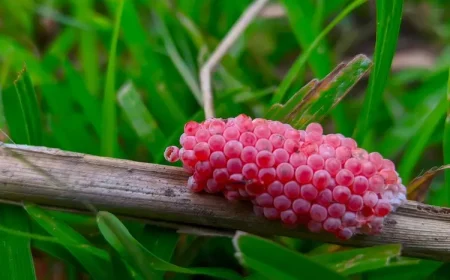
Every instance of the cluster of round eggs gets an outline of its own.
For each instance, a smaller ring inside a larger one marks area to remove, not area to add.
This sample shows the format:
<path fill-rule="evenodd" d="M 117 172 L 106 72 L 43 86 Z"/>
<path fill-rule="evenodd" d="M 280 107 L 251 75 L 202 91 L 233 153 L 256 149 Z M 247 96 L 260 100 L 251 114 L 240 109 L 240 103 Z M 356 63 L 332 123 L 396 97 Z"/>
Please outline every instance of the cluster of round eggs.
<path fill-rule="evenodd" d="M 288 225 L 304 224 L 311 232 L 327 231 L 342 239 L 350 239 L 355 233 L 376 234 L 382 230 L 384 217 L 406 201 L 406 189 L 396 171 L 394 163 L 375 152 L 370 153 L 359 147 L 354 140 L 339 134 L 324 134 L 322 126 L 317 123 L 311 123 L 303 130 L 294 129 L 291 125 L 260 118 L 253 119 L 242 114 L 234 118 L 224 119 L 212 118 L 200 123 L 191 121 L 186 124 L 180 139 L 181 148 L 170 146 L 165 150 L 165 159 L 171 162 L 181 161 L 185 170 L 191 174 L 186 185 L 194 192 L 221 193 L 229 200 L 251 200 L 255 213 L 271 220 L 279 220 Z"/>

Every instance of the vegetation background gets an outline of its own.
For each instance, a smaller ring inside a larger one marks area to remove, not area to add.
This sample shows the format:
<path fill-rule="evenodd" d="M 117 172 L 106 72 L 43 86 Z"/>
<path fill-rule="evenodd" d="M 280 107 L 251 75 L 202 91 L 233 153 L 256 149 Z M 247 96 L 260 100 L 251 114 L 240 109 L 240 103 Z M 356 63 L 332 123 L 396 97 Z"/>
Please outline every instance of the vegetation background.
<path fill-rule="evenodd" d="M 1 0 L 0 5 L 0 115 L 0 141 L 60 148 L 70 151 L 165 164 L 162 154 L 166 146 L 176 144 L 185 121 L 204 119 L 198 73 L 201 66 L 251 2 L 247 0 L 71 0 Z M 242 113 L 261 118 L 275 102 L 284 102 L 313 78 L 322 79 L 341 62 L 347 62 L 358 54 L 365 54 L 375 62 L 372 69 L 334 109 L 317 116 L 329 132 L 337 132 L 354 137 L 368 151 L 378 151 L 395 162 L 405 184 L 432 167 L 450 163 L 450 138 L 447 89 L 450 61 L 450 1 L 441 0 L 381 0 L 375 1 L 355 0 L 273 0 L 235 43 L 212 78 L 217 117 L 231 117 Z M 271 240 L 250 236 L 236 236 L 234 246 L 231 239 L 179 235 L 172 231 L 141 224 L 120 221 L 111 214 L 103 212 L 93 217 L 44 210 L 27 203 L 24 207 L 0 206 L 0 279 L 213 279 L 306 279 L 310 277 L 341 279 L 448 279 L 450 266 L 445 263 L 399 257 L 401 247 L 397 244 L 361 249 L 355 249 L 303 240 L 278 237 Z M 426 195 L 411 197 L 435 205 L 450 206 L 450 180 L 447 174 L 439 174 L 429 187 Z M 350 80 L 359 69 L 347 73 Z M 319 98 L 316 105 L 327 102 Z M 265 250 L 264 256 L 256 250 Z"/>

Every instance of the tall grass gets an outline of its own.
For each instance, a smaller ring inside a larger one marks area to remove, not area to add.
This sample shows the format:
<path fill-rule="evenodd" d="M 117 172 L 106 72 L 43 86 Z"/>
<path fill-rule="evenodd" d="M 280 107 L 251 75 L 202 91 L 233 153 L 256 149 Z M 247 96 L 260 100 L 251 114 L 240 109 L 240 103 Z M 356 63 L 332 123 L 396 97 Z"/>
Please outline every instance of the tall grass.
<path fill-rule="evenodd" d="M 18 144 L 42 145 L 73 151 L 163 164 L 162 155 L 166 146 L 178 143 L 184 123 L 191 119 L 200 121 L 204 118 L 197 74 L 199 69 L 251 0 L 158 1 L 136 0 L 33 1 L 18 0 L 0 7 L 0 64 L 0 128 Z M 420 28 L 411 32 L 403 28 L 405 21 L 412 20 L 403 16 L 405 9 L 420 11 L 420 4 L 398 0 L 377 0 L 374 11 L 366 0 L 303 1 L 283 0 L 279 3 L 287 15 L 277 19 L 257 18 L 218 67 L 213 82 L 218 117 L 228 117 L 243 113 L 257 117 L 267 116 L 288 121 L 300 127 L 311 121 L 322 121 L 328 133 L 335 132 L 350 136 L 352 130 L 359 144 L 392 159 L 399 167 L 400 175 L 408 181 L 425 170 L 449 162 L 448 88 L 450 56 L 446 50 L 440 51 L 437 63 L 426 69 L 405 68 L 393 73 L 391 69 L 401 34 L 413 40 L 429 40 Z M 233 239 L 216 237 L 204 238 L 130 221 L 121 221 L 111 213 L 99 210 L 95 217 L 40 209 L 37 205 L 27 204 L 23 207 L 0 205 L 0 279 L 34 279 L 38 270 L 34 266 L 32 253 L 39 252 L 49 257 L 47 263 L 64 263 L 66 276 L 75 279 L 87 274 L 96 279 L 195 279 L 202 277 L 230 279 L 296 279 L 315 276 L 334 279 L 420 279 L 446 277 L 447 264 L 401 257 L 400 244 L 357 249 L 331 246 L 306 240 L 283 238 L 267 238 L 238 234 Z M 430 187 L 426 202 L 449 206 L 450 192 L 449 173 L 438 176 Z M 341 75 L 315 92 L 315 99 L 302 103 L 305 93 L 321 79 L 340 63 L 362 53 L 372 58 L 373 66 L 365 56 L 360 56 L 341 71 Z M 433 24 L 426 26 L 437 42 L 445 43 L 448 37 L 448 23 L 434 13 Z M 442 1 L 420 1 L 438 10 L 446 6 Z M 360 45 L 365 41 L 374 47 L 374 56 Z M 373 24 L 369 19 L 371 12 L 375 13 Z M 368 86 L 363 76 L 369 72 Z M 0 134 L 1 142 L 7 139 Z"/>

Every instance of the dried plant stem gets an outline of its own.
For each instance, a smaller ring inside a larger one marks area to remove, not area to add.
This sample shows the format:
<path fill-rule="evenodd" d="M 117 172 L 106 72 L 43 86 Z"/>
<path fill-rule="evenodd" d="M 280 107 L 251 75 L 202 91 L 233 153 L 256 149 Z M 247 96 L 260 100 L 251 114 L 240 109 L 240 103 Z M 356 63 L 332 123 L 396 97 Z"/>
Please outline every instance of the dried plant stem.
<path fill-rule="evenodd" d="M 244 12 L 227 34 L 200 70 L 200 79 L 205 115 L 206 120 L 215 116 L 211 81 L 212 74 L 222 58 L 246 29 L 251 22 L 257 17 L 269 0 L 255 0 Z"/>
<path fill-rule="evenodd" d="M 402 254 L 408 256 L 450 261 L 450 209 L 409 201 L 386 218 L 383 234 L 372 236 L 357 236 L 348 241 L 340 241 L 330 234 L 316 234 L 308 232 L 302 228 L 290 229 L 283 227 L 279 221 L 270 221 L 253 214 L 250 202 L 230 202 L 220 196 L 192 193 L 186 186 L 188 174 L 181 168 L 87 155 L 40 147 L 13 145 L 6 144 L 0 148 L 0 201 L 10 203 L 30 202 L 46 207 L 68 211 L 80 211 L 88 212 L 82 201 L 87 201 L 99 210 L 110 211 L 116 215 L 144 221 L 178 229 L 182 232 L 208 236 L 221 235 L 231 236 L 235 230 L 239 230 L 265 236 L 287 236 L 311 239 L 330 243 L 361 247 L 382 244 L 400 243 L 403 247 Z M 27 159 L 25 163 L 11 153 Z M 60 187 L 57 182 L 65 182 Z M 51 176 L 44 175 L 43 171 Z"/>

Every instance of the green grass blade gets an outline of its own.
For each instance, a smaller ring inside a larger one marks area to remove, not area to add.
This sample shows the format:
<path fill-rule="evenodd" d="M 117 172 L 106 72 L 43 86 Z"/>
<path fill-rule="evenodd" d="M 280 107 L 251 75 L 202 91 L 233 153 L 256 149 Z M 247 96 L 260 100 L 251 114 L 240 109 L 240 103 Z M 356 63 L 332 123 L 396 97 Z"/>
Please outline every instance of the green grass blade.
<path fill-rule="evenodd" d="M 449 75 L 447 89 L 447 97 L 445 102 L 447 109 L 447 114 L 445 122 L 444 133 L 443 144 L 443 148 L 444 164 L 450 164 L 450 68 L 449 70 Z M 445 170 L 445 183 L 443 189 L 440 191 L 443 198 L 443 206 L 450 206 L 450 170 Z"/>
<path fill-rule="evenodd" d="M 237 252 L 237 256 L 243 263 L 257 272 L 270 279 L 311 279 L 315 278 L 320 279 L 346 279 L 343 275 L 318 262 L 299 253 L 282 246 L 271 241 L 257 236 L 241 233 L 237 233 L 233 239 L 233 243 Z"/>
<path fill-rule="evenodd" d="M 120 280 L 124 279 L 135 280 L 142 280 L 146 279 L 137 271 L 133 268 L 125 261 L 124 261 L 118 253 L 114 252 L 111 257 L 112 262 L 113 266 L 115 279 Z M 149 278 L 152 279 L 152 280 L 157 278 Z"/>
<path fill-rule="evenodd" d="M 179 240 L 179 235 L 175 230 L 171 229 L 154 226 L 146 225 L 145 227 L 139 236 L 137 236 L 137 240 L 148 250 L 153 253 L 160 258 L 165 261 L 170 262 L 174 253 L 177 244 Z M 155 271 L 155 279 L 164 279 L 165 271 Z"/>
<path fill-rule="evenodd" d="M 53 257 L 60 260 L 69 265 L 73 265 L 81 268 L 81 265 L 79 263 L 66 248 L 64 248 L 56 238 L 50 237 L 46 231 L 40 226 L 35 222 L 31 222 L 31 229 L 34 235 L 38 234 L 41 236 L 46 237 L 46 239 L 42 238 L 32 238 L 31 243 L 32 247 Z M 53 239 L 55 241 L 49 241 Z"/>
<path fill-rule="evenodd" d="M 11 89 L 4 92 L 3 101 L 3 106 L 5 111 L 5 115 L 11 135 L 15 142 L 31 145 L 42 145 L 42 135 L 41 118 L 36 96 L 32 82 L 27 70 L 24 66 L 14 84 L 15 88 L 15 92 Z M 26 238 L 21 238 L 8 234 L 4 234 L 0 247 L 0 259 L 5 261 L 5 266 L 0 268 L 0 279 L 34 279 L 34 266 L 30 246 L 30 239 Z M 22 209 L 10 206 L 4 205 L 0 207 L 0 213 L 1 225 L 12 229 L 19 230 L 29 233 L 28 217 Z"/>
<path fill-rule="evenodd" d="M 29 74 L 25 66 L 15 81 L 15 85 L 17 93 L 21 98 L 23 103 L 30 132 L 31 132 L 30 138 L 31 140 L 30 144 L 35 145 L 42 145 L 42 133 L 41 116 L 36 94 Z"/>
<path fill-rule="evenodd" d="M 312 256 L 311 259 L 326 265 L 334 270 L 347 276 L 380 269 L 381 268 L 396 266 L 412 266 L 418 264 L 419 260 L 401 259 L 397 259 L 400 257 L 402 246 L 399 244 L 388 244 L 390 245 L 373 246 L 375 247 L 348 250 L 332 253 L 328 253 Z"/>
<path fill-rule="evenodd" d="M 18 77 L 14 83 L 15 91 L 12 91 L 11 88 L 7 88 L 3 93 L 3 108 L 4 106 L 6 120 L 12 137 L 16 143 L 32 145 L 42 145 L 42 133 L 41 118 L 35 92 L 29 75 L 27 69 L 23 68 Z"/>
<path fill-rule="evenodd" d="M 297 58 L 280 84 L 278 89 L 274 95 L 272 99 L 271 104 L 281 102 L 287 93 L 288 90 L 297 76 L 299 72 L 303 69 L 308 59 L 317 48 L 328 33 L 343 19 L 351 12 L 358 7 L 368 0 L 356 0 L 349 5 L 331 22 L 327 26 L 315 39 L 303 53 Z M 324 76 L 327 74 L 325 72 Z"/>
<path fill-rule="evenodd" d="M 116 15 L 113 34 L 111 42 L 106 75 L 106 79 L 103 104 L 102 113 L 102 122 L 101 149 L 102 155 L 112 157 L 114 156 L 117 144 L 117 132 L 116 125 L 117 127 L 116 114 L 116 95 L 115 84 L 116 62 L 116 56 L 117 44 L 119 36 L 124 0 L 119 0 L 117 3 Z"/>
<path fill-rule="evenodd" d="M 97 98 L 92 95 L 89 91 L 85 82 L 80 74 L 76 71 L 74 67 L 70 62 L 66 61 L 67 62 L 61 62 L 65 72 L 67 84 L 68 84 L 70 97 L 80 105 L 83 111 L 83 113 L 86 117 L 86 121 L 90 122 L 98 136 L 101 135 L 101 121 L 99 118 L 99 113 L 101 109 L 101 105 Z"/>
<path fill-rule="evenodd" d="M 148 279 L 153 279 L 155 270 L 162 271 L 167 271 L 185 274 L 200 275 L 210 276 L 211 277 L 231 280 L 236 279 L 243 279 L 233 271 L 219 268 L 190 268 L 180 267 L 165 261 L 148 250 L 132 236 L 128 230 L 119 219 L 110 213 L 102 211 L 98 213 L 97 218 L 98 225 L 101 232 L 106 240 L 119 254 L 139 271 Z"/>
<path fill-rule="evenodd" d="M 268 118 L 277 120 L 288 123 L 296 127 L 301 128 L 311 122 L 320 122 L 323 118 L 327 116 L 331 109 L 337 105 L 351 89 L 365 74 L 372 66 L 370 59 L 363 55 L 357 55 L 354 59 L 347 63 L 343 63 L 338 66 L 321 81 L 313 80 L 305 86 L 288 100 L 285 105 L 276 104 L 271 108 L 267 114 Z"/>
<path fill-rule="evenodd" d="M 161 126 L 161 128 L 166 135 L 174 130 L 175 126 L 179 126 L 185 123 L 187 116 L 185 111 L 188 106 L 183 97 L 184 93 L 171 91 L 170 84 L 174 82 L 168 79 L 168 72 L 172 65 L 163 62 L 161 56 L 156 50 L 157 47 L 149 41 L 148 33 L 141 23 L 137 9 L 133 1 L 125 1 L 123 15 L 122 27 L 123 33 L 123 43 L 132 55 L 139 73 L 142 73 L 139 82 L 145 86 L 148 93 L 147 101 L 149 110 Z M 110 0 L 105 3 L 115 3 Z M 191 97 L 189 93 L 186 94 Z"/>
<path fill-rule="evenodd" d="M 16 143 L 23 144 L 28 144 L 31 142 L 29 132 L 28 126 L 26 120 L 25 114 L 22 108 L 21 101 L 20 97 L 17 94 L 14 87 L 9 87 L 2 90 L 2 98 L 4 114 L 8 128 L 10 136 Z"/>
<path fill-rule="evenodd" d="M 283 105 L 279 104 L 279 103 L 272 105 L 270 109 L 266 112 L 265 118 L 273 120 L 279 120 L 293 111 L 298 104 L 300 104 L 308 92 L 309 92 L 316 87 L 319 81 L 316 79 L 314 79 L 304 86 L 298 91 Z"/>
<path fill-rule="evenodd" d="M 86 122 L 81 114 L 74 112 L 70 96 L 70 94 L 59 94 L 62 92 L 70 92 L 70 88 L 68 88 L 62 84 L 52 84 L 41 86 L 43 99 L 44 99 L 48 107 L 47 112 L 53 116 L 49 121 L 49 125 L 52 131 L 52 135 L 54 139 L 58 144 L 59 148 L 70 151 L 87 153 L 97 155 L 99 152 L 98 145 L 87 128 Z M 73 140 L 77 138 L 77 142 Z"/>
<path fill-rule="evenodd" d="M 390 157 L 392 158 L 397 155 L 412 138 L 420 132 L 420 129 L 424 124 L 431 111 L 438 106 L 439 103 L 445 102 L 445 84 L 447 77 L 447 73 L 443 73 L 427 80 L 417 89 L 408 92 L 408 98 L 400 102 L 409 110 L 399 119 L 394 121 L 394 125 L 389 127 L 384 133 L 382 141 L 378 146 L 378 151 L 385 157 Z"/>
<path fill-rule="evenodd" d="M 36 279 L 34 265 L 30 245 L 30 239 L 13 235 L 8 233 L 0 232 L 0 258 L 1 262 L 0 267 L 0 279 L 9 280 L 29 280 Z M 2 205 L 0 208 L 0 225 L 15 230 L 20 231 L 29 232 L 29 222 L 28 217 L 22 209 L 16 206 Z"/>
<path fill-rule="evenodd" d="M 361 275 L 362 278 L 368 280 L 393 280 L 404 279 L 413 280 L 434 279 L 434 277 L 430 277 L 441 265 L 443 263 L 434 261 L 422 259 L 423 260 L 418 260 L 418 264 L 409 266 L 390 266 L 373 271 L 368 272 Z"/>
<path fill-rule="evenodd" d="M 406 150 L 398 167 L 398 171 L 405 185 L 412 179 L 413 175 L 414 168 L 418 162 L 424 150 L 439 122 L 446 114 L 447 106 L 445 101 L 437 104 L 437 106 L 430 113 L 426 119 L 423 125 L 419 130 L 416 135 L 413 136 L 411 141 L 407 147 Z"/>
<path fill-rule="evenodd" d="M 285 9 L 289 21 L 292 27 L 294 33 L 303 50 L 309 49 L 317 37 L 319 30 L 318 26 L 315 26 L 314 16 L 317 11 L 314 6 L 310 1 L 282 0 L 281 2 Z M 310 51 L 308 59 L 311 67 L 317 78 L 323 78 L 331 69 L 331 57 L 329 56 L 328 47 L 323 37 L 320 41 L 318 44 L 318 48 L 320 45 L 321 51 L 315 48 Z"/>
<path fill-rule="evenodd" d="M 132 82 L 129 81 L 124 85 L 120 89 L 117 96 L 118 103 L 124 114 L 139 138 L 147 147 L 152 154 L 155 162 L 159 162 L 162 160 L 163 156 L 165 137 L 152 116 L 141 100 L 141 97 L 135 88 Z"/>
<path fill-rule="evenodd" d="M 203 106 L 202 94 L 200 88 L 196 73 L 193 73 L 186 63 L 183 60 L 178 51 L 170 33 L 168 29 L 163 20 L 156 16 L 155 15 L 155 20 L 158 32 L 159 32 L 164 43 L 167 52 L 171 60 L 178 71 L 191 91 L 200 106 Z"/>
<path fill-rule="evenodd" d="M 378 0 L 376 3 L 377 25 L 375 50 L 374 57 L 374 68 L 370 76 L 369 81 L 368 91 L 365 97 L 363 105 L 353 136 L 358 143 L 364 143 L 364 138 L 374 121 L 375 112 L 381 104 L 382 97 L 390 72 L 392 61 L 396 50 L 402 16 L 403 4 L 403 0 Z"/>
<path fill-rule="evenodd" d="M 55 237 L 64 244 L 66 248 L 80 263 L 93 278 L 101 280 L 111 279 L 111 273 L 112 269 L 109 254 L 103 250 L 93 247 L 87 239 L 67 225 L 53 218 L 47 214 L 45 210 L 30 204 L 24 206 L 28 214 L 44 229 L 51 235 Z M 73 244 L 82 245 L 89 249 L 81 249 L 71 245 Z"/>
<path fill-rule="evenodd" d="M 80 30 L 79 34 L 80 36 L 79 47 L 78 51 L 83 69 L 84 78 L 87 86 L 91 94 L 95 95 L 99 95 L 99 84 L 100 80 L 99 65 L 99 57 L 98 52 L 96 30 L 92 27 L 84 30 Z M 90 0 L 84 0 L 80 1 L 73 1 L 76 17 L 81 22 L 89 22 L 94 10 L 94 1 Z"/>
<path fill-rule="evenodd" d="M 334 71 L 324 78 L 324 80 L 304 98 L 304 103 L 301 110 L 299 110 L 300 114 L 294 115 L 292 122 L 296 127 L 303 128 L 309 123 L 322 121 L 328 114 L 345 96 L 366 73 L 368 72 L 372 65 L 370 59 L 363 55 L 359 55 L 346 64 L 341 64 L 342 68 L 337 67 L 338 71 Z"/>

